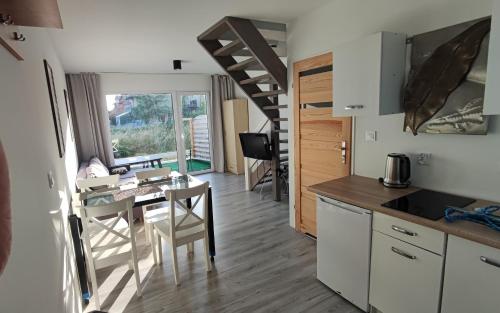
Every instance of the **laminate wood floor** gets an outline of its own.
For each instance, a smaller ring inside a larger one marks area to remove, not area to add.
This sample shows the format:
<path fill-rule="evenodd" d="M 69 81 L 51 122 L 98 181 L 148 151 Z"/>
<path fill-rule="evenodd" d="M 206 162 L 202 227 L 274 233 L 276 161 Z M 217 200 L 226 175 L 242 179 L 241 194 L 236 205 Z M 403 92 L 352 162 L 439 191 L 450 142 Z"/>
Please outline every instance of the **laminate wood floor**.
<path fill-rule="evenodd" d="M 244 186 L 244 177 L 225 174 L 207 174 L 199 177 L 212 183 L 213 190 L 216 255 L 212 272 L 206 273 L 203 255 L 203 248 L 201 242 L 196 243 L 194 257 L 189 257 L 184 246 L 178 249 L 181 285 L 177 287 L 174 282 L 170 253 L 166 245 L 163 249 L 163 265 L 153 266 L 151 250 L 145 242 L 143 228 L 139 227 L 138 239 L 140 259 L 139 263 L 143 293 L 142 297 L 137 297 L 132 273 L 126 265 L 98 271 L 99 291 L 103 311 L 136 313 L 141 312 L 153 313 L 168 312 L 319 312 L 356 313 L 360 311 L 326 287 L 316 279 L 316 241 L 294 231 L 289 225 L 288 199 L 279 203 L 272 201 L 269 189 L 264 193 L 265 197 L 261 200 L 257 192 L 246 192 Z M 92 300 L 85 311 L 94 310 Z"/>

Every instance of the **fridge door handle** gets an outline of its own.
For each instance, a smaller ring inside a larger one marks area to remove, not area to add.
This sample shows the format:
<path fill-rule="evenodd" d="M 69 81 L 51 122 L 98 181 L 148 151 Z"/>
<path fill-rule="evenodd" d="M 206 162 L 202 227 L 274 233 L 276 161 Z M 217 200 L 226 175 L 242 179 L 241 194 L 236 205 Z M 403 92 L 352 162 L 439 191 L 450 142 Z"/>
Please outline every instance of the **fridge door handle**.
<path fill-rule="evenodd" d="M 329 205 L 335 206 L 343 210 L 360 215 L 366 214 L 370 214 L 372 213 L 362 212 L 358 211 L 341 205 L 342 204 L 337 203 L 333 203 L 328 201 L 321 197 L 318 197 L 320 201 Z"/>

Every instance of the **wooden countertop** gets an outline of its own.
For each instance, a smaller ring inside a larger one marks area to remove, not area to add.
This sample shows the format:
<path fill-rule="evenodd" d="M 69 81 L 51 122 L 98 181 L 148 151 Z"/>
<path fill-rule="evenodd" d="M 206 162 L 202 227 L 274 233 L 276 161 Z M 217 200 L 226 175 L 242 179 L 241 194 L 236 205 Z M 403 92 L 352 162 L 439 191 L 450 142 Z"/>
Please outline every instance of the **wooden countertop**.
<path fill-rule="evenodd" d="M 348 176 L 342 178 L 310 186 L 307 190 L 321 195 L 364 208 L 392 216 L 441 231 L 453 235 L 460 237 L 499 249 L 500 249 L 500 233 L 483 225 L 466 221 L 457 221 L 453 223 L 449 223 L 442 219 L 435 221 L 381 206 L 381 204 L 419 190 L 421 188 L 411 187 L 404 189 L 393 189 L 385 187 L 375 179 L 361 176 Z M 484 200 L 478 200 L 466 208 L 471 210 L 477 207 L 481 207 L 494 203 Z"/>

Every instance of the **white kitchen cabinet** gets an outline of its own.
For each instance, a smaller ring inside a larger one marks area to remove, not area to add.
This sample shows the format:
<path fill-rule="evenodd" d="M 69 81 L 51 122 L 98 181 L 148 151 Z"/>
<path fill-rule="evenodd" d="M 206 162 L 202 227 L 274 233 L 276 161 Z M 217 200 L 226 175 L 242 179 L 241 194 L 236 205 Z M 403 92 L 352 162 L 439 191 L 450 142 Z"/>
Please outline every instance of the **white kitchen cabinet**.
<path fill-rule="evenodd" d="M 487 313 L 500 312 L 500 250 L 467 240 L 449 235 L 448 240 L 447 253 L 443 287 L 442 313 Z"/>
<path fill-rule="evenodd" d="M 500 115 L 500 88 L 497 87 L 500 86 L 500 60 L 497 55 L 500 55 L 500 0 L 493 0 L 492 17 L 489 46 L 486 84 L 485 89 L 485 96 L 483 110 L 483 114 L 488 115 Z"/>
<path fill-rule="evenodd" d="M 333 116 L 370 116 L 391 114 L 403 112 L 402 101 L 402 91 L 404 86 L 406 49 L 406 35 L 397 33 L 385 32 L 380 32 L 339 46 L 333 49 Z"/>
<path fill-rule="evenodd" d="M 373 219 L 373 229 L 406 242 L 440 255 L 444 255 L 445 240 L 446 234 L 443 232 L 433 229 L 381 213 L 375 212 Z"/>
<path fill-rule="evenodd" d="M 442 256 L 436 254 L 407 243 L 377 231 L 373 231 L 372 240 L 371 269 L 369 303 L 382 313 L 439 313 L 441 283 L 443 260 Z"/>

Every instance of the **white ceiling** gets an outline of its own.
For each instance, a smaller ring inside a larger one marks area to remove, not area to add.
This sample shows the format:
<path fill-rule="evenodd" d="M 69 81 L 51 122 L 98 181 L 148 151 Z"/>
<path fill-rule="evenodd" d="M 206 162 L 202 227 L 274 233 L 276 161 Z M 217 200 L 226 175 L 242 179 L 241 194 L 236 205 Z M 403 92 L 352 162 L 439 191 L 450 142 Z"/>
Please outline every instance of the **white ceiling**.
<path fill-rule="evenodd" d="M 142 73 L 172 73 L 172 59 L 180 59 L 184 60 L 182 73 L 209 73 L 222 72 L 218 66 L 198 43 L 196 37 L 224 16 L 233 16 L 277 22 L 289 22 L 298 16 L 316 8 L 330 0 L 59 0 L 59 4 L 64 26 L 64 30 L 51 30 L 51 35 L 66 72 L 119 72 Z"/>

